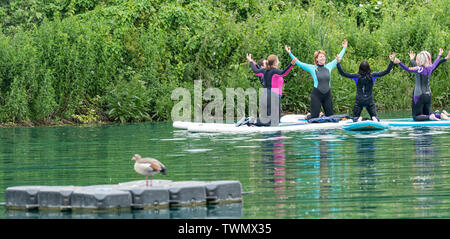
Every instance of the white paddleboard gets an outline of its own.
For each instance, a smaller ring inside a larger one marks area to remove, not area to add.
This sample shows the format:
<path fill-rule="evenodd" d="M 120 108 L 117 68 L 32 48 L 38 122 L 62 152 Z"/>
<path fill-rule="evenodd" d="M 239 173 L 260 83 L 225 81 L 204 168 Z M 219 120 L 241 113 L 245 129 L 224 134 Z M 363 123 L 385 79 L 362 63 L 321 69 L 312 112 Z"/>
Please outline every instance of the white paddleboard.
<path fill-rule="evenodd" d="M 302 123 L 298 124 L 290 123 L 283 125 L 272 127 L 260 127 L 243 125 L 238 127 L 234 126 L 234 124 L 231 126 L 221 126 L 217 124 L 205 123 L 193 124 L 188 126 L 187 130 L 191 132 L 196 132 L 219 133 L 243 133 L 266 132 L 277 132 L 281 131 L 285 132 L 294 131 L 309 130 L 326 129 L 330 129 L 341 128 L 343 125 L 354 122 L 351 120 L 347 120 L 334 123 Z"/>
<path fill-rule="evenodd" d="M 177 121 L 173 122 L 173 128 L 184 129 L 188 129 L 189 126 L 204 125 L 209 125 L 219 127 L 230 127 L 236 125 L 233 123 L 208 123 L 190 122 Z M 308 122 L 305 120 L 306 116 L 307 115 L 286 115 L 280 118 L 280 124 L 287 123 L 301 124 L 305 124 Z"/>

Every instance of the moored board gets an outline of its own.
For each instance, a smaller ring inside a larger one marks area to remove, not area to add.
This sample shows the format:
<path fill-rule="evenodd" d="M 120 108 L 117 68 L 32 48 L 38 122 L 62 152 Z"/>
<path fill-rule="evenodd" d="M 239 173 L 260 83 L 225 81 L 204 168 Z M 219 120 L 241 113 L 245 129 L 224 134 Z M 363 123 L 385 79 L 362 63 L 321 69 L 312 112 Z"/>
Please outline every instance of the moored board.
<path fill-rule="evenodd" d="M 187 130 L 191 132 L 221 133 L 241 133 L 276 132 L 283 131 L 281 132 L 296 131 L 310 130 L 325 129 L 333 129 L 340 128 L 344 125 L 352 122 L 352 120 L 345 120 L 340 122 L 332 123 L 284 123 L 278 126 L 270 127 L 262 127 L 250 126 L 244 125 L 237 127 L 233 125 L 224 127 L 219 125 L 209 124 L 195 124 L 188 126 Z"/>
<path fill-rule="evenodd" d="M 431 120 L 427 121 L 415 121 L 411 118 L 400 118 L 398 119 L 387 119 L 382 121 L 385 122 L 391 127 L 447 127 L 445 126 L 450 127 L 450 120 L 446 120 L 432 121 Z"/>
<path fill-rule="evenodd" d="M 389 124 L 385 122 L 365 121 L 361 121 L 363 122 L 348 123 L 350 124 L 343 125 L 343 129 L 353 131 L 369 131 L 380 130 L 384 130 L 389 128 Z"/>
<path fill-rule="evenodd" d="M 227 122 L 219 123 L 211 123 L 193 122 L 175 121 L 173 122 L 173 126 L 174 128 L 183 129 L 188 129 L 189 126 L 197 126 L 201 125 L 201 126 L 222 127 L 234 127 L 236 123 L 225 123 Z M 280 122 L 281 126 L 287 125 L 298 124 L 305 124 L 308 122 L 305 120 L 306 116 L 307 115 L 286 115 L 280 118 Z"/>

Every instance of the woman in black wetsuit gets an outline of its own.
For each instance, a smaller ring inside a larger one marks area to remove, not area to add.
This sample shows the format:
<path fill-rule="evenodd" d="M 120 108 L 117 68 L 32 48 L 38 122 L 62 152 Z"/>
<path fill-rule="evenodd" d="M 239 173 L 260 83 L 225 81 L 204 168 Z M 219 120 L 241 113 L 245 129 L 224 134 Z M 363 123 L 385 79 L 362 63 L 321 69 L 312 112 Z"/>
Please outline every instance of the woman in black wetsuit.
<path fill-rule="evenodd" d="M 297 60 L 295 57 L 288 66 L 283 70 L 278 69 L 279 63 L 278 57 L 275 55 L 270 55 L 267 59 L 266 67 L 258 69 L 255 65 L 254 61 L 251 57 L 251 54 L 247 54 L 247 59 L 253 72 L 258 76 L 264 78 L 262 83 L 265 89 L 262 96 L 260 100 L 260 106 L 262 113 L 262 117 L 255 119 L 251 119 L 251 117 L 242 119 L 236 123 L 236 126 L 239 126 L 243 124 L 259 126 L 278 126 L 281 113 L 281 105 L 280 101 L 281 97 L 281 91 L 283 83 L 283 77 L 287 75 L 293 67 Z M 278 109 L 272 109 L 271 106 L 274 106 Z"/>
<path fill-rule="evenodd" d="M 431 111 L 431 91 L 429 85 L 430 76 L 422 76 L 418 73 L 415 73 L 415 86 L 413 95 L 412 106 L 412 116 L 415 121 L 433 120 L 437 120 L 442 119 L 447 120 L 449 119 L 448 114 L 444 109 L 440 114 L 438 110 L 433 113 Z M 421 65 L 423 65 L 425 60 L 427 61 L 428 65 L 432 65 L 430 52 L 423 51 L 417 55 L 420 58 L 424 58 L 419 60 Z M 416 55 L 412 50 L 409 53 L 411 63 L 413 67 L 417 67 L 417 63 L 415 59 Z M 447 55 L 444 59 L 440 59 L 433 71 L 441 64 L 447 61 L 450 56 L 450 50 Z M 426 97 L 429 95 L 425 93 L 428 92 L 430 97 Z M 418 55 L 423 54 L 422 57 Z"/>
<path fill-rule="evenodd" d="M 301 68 L 305 70 L 310 73 L 313 79 L 314 83 L 314 87 L 311 93 L 310 110 L 311 115 L 307 118 L 315 118 L 319 117 L 320 111 L 323 106 L 323 108 L 326 116 L 334 115 L 334 110 L 331 91 L 331 72 L 337 64 L 336 59 L 326 64 L 326 53 L 321 50 L 314 52 L 314 65 L 301 62 L 302 61 L 297 60 L 296 64 Z M 339 55 L 341 59 L 344 56 L 348 43 L 346 39 L 342 43 L 342 49 Z M 295 57 L 291 52 L 291 47 L 286 45 L 285 49 L 293 60 Z"/>
<path fill-rule="evenodd" d="M 414 121 L 440 120 L 441 117 L 431 111 L 432 94 L 431 95 L 430 83 L 431 75 L 438 66 L 449 58 L 450 52 L 447 56 L 442 62 L 441 57 L 444 49 L 439 49 L 439 54 L 435 61 L 431 64 L 431 56 L 429 52 L 425 51 L 420 52 L 416 57 L 416 61 L 411 61 L 414 67 L 409 67 L 405 65 L 397 58 L 395 58 L 394 63 L 399 64 L 401 68 L 408 72 L 415 73 L 415 85 L 412 100 L 412 116 Z M 410 57 L 414 54 L 410 51 Z M 443 115 L 445 120 L 446 116 Z"/>
<path fill-rule="evenodd" d="M 361 113 L 364 107 L 366 108 L 370 116 L 373 121 L 379 121 L 376 110 L 376 106 L 373 99 L 373 86 L 376 79 L 383 76 L 387 74 L 392 70 L 393 62 L 395 57 L 395 53 L 393 53 L 389 56 L 390 60 L 390 63 L 385 71 L 372 73 L 368 61 L 362 61 L 360 65 L 358 73 L 348 73 L 343 71 L 340 62 L 340 57 L 338 56 L 336 57 L 338 72 L 343 76 L 354 80 L 357 88 L 354 107 L 353 112 L 353 121 L 358 122 L 362 121 Z"/>

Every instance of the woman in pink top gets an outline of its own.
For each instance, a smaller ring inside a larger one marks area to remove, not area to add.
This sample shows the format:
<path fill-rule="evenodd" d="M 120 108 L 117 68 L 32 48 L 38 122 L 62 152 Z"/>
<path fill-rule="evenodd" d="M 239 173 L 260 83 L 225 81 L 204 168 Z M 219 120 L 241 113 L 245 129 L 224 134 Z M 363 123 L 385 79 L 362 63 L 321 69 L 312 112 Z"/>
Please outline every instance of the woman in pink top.
<path fill-rule="evenodd" d="M 247 59 L 253 72 L 259 77 L 264 77 L 264 83 L 263 83 L 265 90 L 263 95 L 266 96 L 262 98 L 264 109 L 260 110 L 266 110 L 267 116 L 270 116 L 270 120 L 265 120 L 265 122 L 261 122 L 258 118 L 253 124 L 257 126 L 274 126 L 278 125 L 281 114 L 281 103 L 282 89 L 284 81 L 283 77 L 287 75 L 293 67 L 297 60 L 295 57 L 290 64 L 283 70 L 278 69 L 279 63 L 278 57 L 275 55 L 270 55 L 267 60 L 267 64 L 265 68 L 258 69 L 255 65 L 253 59 L 251 58 L 251 54 L 247 54 Z M 278 110 L 274 112 L 278 115 L 274 116 L 271 115 L 271 94 L 276 94 L 278 102 L 274 102 L 278 109 Z"/>

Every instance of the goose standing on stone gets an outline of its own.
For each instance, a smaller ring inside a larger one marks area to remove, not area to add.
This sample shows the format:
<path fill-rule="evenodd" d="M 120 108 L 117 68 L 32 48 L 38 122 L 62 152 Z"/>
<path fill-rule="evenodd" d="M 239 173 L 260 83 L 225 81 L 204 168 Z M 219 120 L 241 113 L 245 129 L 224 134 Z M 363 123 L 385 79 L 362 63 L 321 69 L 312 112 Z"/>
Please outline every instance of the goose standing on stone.
<path fill-rule="evenodd" d="M 160 174 L 166 175 L 166 171 L 167 169 L 161 162 L 156 159 L 152 158 L 142 158 L 139 154 L 135 154 L 131 160 L 133 161 L 134 160 L 135 161 L 134 168 L 136 172 L 140 174 L 145 176 L 146 180 L 146 186 L 148 186 L 148 176 L 151 176 L 151 179 L 150 186 L 152 186 L 152 176 L 160 172 L 162 173 Z"/>

